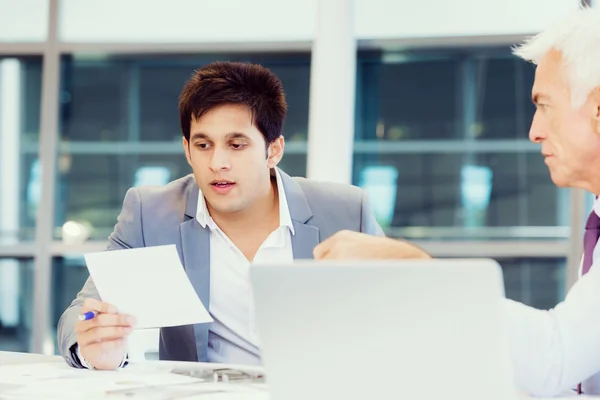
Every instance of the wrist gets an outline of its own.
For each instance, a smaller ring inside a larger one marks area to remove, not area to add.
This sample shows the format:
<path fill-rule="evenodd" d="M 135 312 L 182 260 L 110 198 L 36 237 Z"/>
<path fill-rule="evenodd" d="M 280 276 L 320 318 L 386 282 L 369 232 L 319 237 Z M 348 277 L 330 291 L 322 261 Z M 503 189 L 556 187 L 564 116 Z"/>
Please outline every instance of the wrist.
<path fill-rule="evenodd" d="M 129 361 L 127 352 L 123 355 L 119 364 L 113 367 L 101 366 L 98 368 L 90 361 L 84 357 L 82 353 L 78 344 L 75 344 L 75 353 L 82 367 L 88 369 L 92 370 L 97 369 L 103 370 L 118 369 L 125 367 Z"/>
<path fill-rule="evenodd" d="M 76 344 L 75 347 L 75 351 L 80 363 L 84 368 L 89 369 L 95 369 L 92 364 L 92 363 L 85 359 L 85 358 L 82 354 L 80 348 L 78 344 Z"/>

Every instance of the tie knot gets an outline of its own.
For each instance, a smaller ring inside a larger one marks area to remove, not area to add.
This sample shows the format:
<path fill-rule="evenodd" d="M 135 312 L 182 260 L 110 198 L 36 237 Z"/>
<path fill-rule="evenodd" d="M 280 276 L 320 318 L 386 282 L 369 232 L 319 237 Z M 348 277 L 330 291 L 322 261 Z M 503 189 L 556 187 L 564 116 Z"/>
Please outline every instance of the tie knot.
<path fill-rule="evenodd" d="M 586 229 L 600 229 L 600 216 L 594 211 L 592 211 L 587 221 L 586 225 Z"/>

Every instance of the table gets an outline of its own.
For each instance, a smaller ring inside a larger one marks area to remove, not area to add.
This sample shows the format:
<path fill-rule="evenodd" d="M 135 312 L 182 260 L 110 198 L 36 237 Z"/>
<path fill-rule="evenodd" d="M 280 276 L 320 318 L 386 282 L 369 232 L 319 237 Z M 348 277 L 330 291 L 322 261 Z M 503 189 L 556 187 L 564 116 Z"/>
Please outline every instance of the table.
<path fill-rule="evenodd" d="M 61 399 L 79 392 L 78 398 L 94 399 L 115 398 L 171 399 L 236 400 L 270 400 L 264 379 L 256 376 L 264 375 L 262 368 L 219 364 L 163 361 L 149 361 L 135 362 L 126 368 L 115 372 L 80 370 L 69 367 L 62 357 L 36 354 L 7 352 L 0 352 L 0 398 L 9 400 L 34 398 Z M 221 371 L 221 369 L 230 369 L 230 371 Z M 236 370 L 245 372 L 236 374 Z"/>
<path fill-rule="evenodd" d="M 14 365 L 14 366 L 40 363 L 59 364 L 65 364 L 65 362 L 60 356 L 50 356 L 37 354 L 25 353 L 4 352 L 0 351 L 0 366 Z M 247 394 L 235 393 L 218 395 L 218 399 L 226 400 L 229 399 L 253 399 L 268 400 L 268 394 L 252 392 Z M 200 363 L 168 362 L 163 361 L 147 361 L 140 364 L 151 366 L 188 366 L 192 365 L 200 367 L 214 368 L 216 364 Z M 600 399 L 600 397 L 596 397 L 568 395 L 554 399 L 576 399 L 580 400 L 587 399 Z M 201 395 L 197 398 L 208 400 L 213 396 Z M 245 367 L 246 369 L 258 371 L 262 369 L 259 368 Z M 533 400 L 533 398 L 523 397 L 522 400 Z M 186 396 L 185 400 L 196 398 Z M 2 393 L 2 385 L 0 382 L 0 393 Z M 543 400 L 538 398 L 535 400 Z"/>

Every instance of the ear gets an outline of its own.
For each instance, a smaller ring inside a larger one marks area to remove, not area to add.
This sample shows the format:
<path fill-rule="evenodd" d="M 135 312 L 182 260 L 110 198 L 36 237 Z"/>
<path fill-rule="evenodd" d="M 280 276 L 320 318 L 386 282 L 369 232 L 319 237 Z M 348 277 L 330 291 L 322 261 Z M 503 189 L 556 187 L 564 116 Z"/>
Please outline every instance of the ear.
<path fill-rule="evenodd" d="M 593 114 L 592 117 L 592 124 L 594 129 L 596 133 L 600 135 L 600 86 L 594 88 L 591 92 L 589 98 L 593 108 L 592 109 Z"/>
<path fill-rule="evenodd" d="M 192 167 L 190 150 L 189 142 L 184 136 L 182 141 L 183 143 L 184 150 L 188 164 Z"/>
<path fill-rule="evenodd" d="M 283 136 L 281 136 L 270 144 L 267 151 L 267 164 L 270 169 L 274 168 L 278 165 L 281 160 L 283 156 L 284 152 L 285 141 Z"/>

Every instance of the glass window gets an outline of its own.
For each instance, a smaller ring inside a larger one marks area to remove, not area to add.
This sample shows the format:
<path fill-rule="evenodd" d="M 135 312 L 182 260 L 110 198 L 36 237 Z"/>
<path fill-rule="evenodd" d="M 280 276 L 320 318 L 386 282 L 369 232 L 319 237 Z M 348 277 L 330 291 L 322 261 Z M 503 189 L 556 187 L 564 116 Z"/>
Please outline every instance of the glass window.
<path fill-rule="evenodd" d="M 531 89 L 534 77 L 534 67 L 510 55 L 508 51 L 490 50 L 486 52 L 469 52 L 433 51 L 417 53 L 364 53 L 359 56 L 357 91 L 357 140 L 385 140 L 397 142 L 416 140 L 515 139 L 526 140 L 534 110 L 531 100 Z"/>
<path fill-rule="evenodd" d="M 531 229 L 531 236 L 565 237 L 569 214 L 569 191 L 555 188 L 540 154 L 540 147 L 528 142 L 528 132 L 534 110 L 530 98 L 534 71 L 531 66 L 511 56 L 507 49 L 465 50 L 406 53 L 360 54 L 357 78 L 357 116 L 353 182 L 367 189 L 376 209 L 377 217 L 391 234 L 402 236 L 404 227 L 457 227 L 451 234 L 460 237 L 476 231 L 479 237 L 503 235 L 496 227 L 559 227 L 543 231 Z M 379 196 L 384 191 L 389 195 Z"/>
<path fill-rule="evenodd" d="M 304 176 L 306 168 L 306 150 L 310 69 L 310 55 L 306 53 L 286 53 L 282 54 L 220 54 L 189 56 L 150 57 L 146 56 L 65 56 L 62 61 L 61 116 L 61 151 L 59 157 L 61 167 L 57 179 L 56 236 L 61 236 L 61 226 L 67 221 L 77 221 L 89 227 L 91 238 L 105 239 L 115 224 L 126 190 L 134 185 L 163 184 L 192 172 L 185 159 L 182 146 L 178 110 L 178 96 L 184 84 L 194 70 L 214 60 L 237 60 L 259 63 L 271 69 L 282 81 L 286 92 L 289 109 L 284 128 L 287 152 L 279 166 L 291 175 Z"/>
<path fill-rule="evenodd" d="M 379 219 L 385 225 L 399 228 L 420 226 L 431 227 L 467 227 L 555 226 L 561 225 L 568 210 L 568 195 L 557 195 L 558 190 L 551 181 L 541 155 L 522 153 L 481 153 L 468 157 L 461 153 L 419 154 L 403 154 L 356 154 L 354 161 L 355 179 L 367 192 L 373 207 L 380 211 Z M 390 171 L 387 176 L 373 177 L 374 171 Z M 383 197 L 376 194 L 385 187 L 390 195 Z"/>
<path fill-rule="evenodd" d="M 21 241 L 32 240 L 34 236 L 35 219 L 41 187 L 38 151 L 38 142 L 40 126 L 41 76 L 41 57 L 0 57 L 0 185 L 2 189 L 0 193 L 0 244 L 6 245 Z"/>
<path fill-rule="evenodd" d="M 30 342 L 33 319 L 33 259 L 0 259 L 0 351 L 12 351 L 27 352 L 30 348 Z"/>
<path fill-rule="evenodd" d="M 40 42 L 46 40 L 48 28 L 48 12 L 49 0 L 21 0 L 17 1 L 9 0 L 0 0 L 0 33 L 0 42 Z"/>
<path fill-rule="evenodd" d="M 515 258 L 513 259 L 501 259 L 497 260 L 503 269 L 506 297 L 523 303 L 539 309 L 549 309 L 554 307 L 565 298 L 566 278 L 566 259 L 536 258 Z"/>

